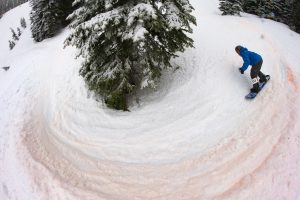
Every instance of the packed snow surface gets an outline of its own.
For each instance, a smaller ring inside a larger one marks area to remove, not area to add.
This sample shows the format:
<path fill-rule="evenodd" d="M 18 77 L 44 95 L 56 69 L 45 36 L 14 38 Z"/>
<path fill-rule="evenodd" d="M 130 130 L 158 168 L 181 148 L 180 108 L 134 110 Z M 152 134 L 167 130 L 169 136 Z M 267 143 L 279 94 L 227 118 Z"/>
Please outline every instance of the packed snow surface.
<path fill-rule="evenodd" d="M 194 30 L 192 36 L 195 41 L 195 48 L 187 50 L 172 62 L 182 67 L 177 70 L 168 72 L 163 75 L 160 86 L 156 91 L 142 93 L 138 102 L 134 102 L 130 108 L 131 112 L 121 112 L 109 110 L 100 102 L 96 102 L 88 92 L 78 72 L 82 59 L 75 60 L 76 49 L 70 47 L 63 50 L 63 42 L 70 32 L 67 28 L 57 36 L 36 44 L 31 37 L 30 28 L 25 29 L 15 48 L 9 52 L 10 27 L 15 28 L 19 25 L 19 19 L 24 16 L 29 24 L 29 3 L 25 4 L 5 14 L 0 21 L 0 66 L 11 66 L 8 71 L 0 70 L 0 199 L 52 199 L 111 199 L 115 200 L 152 199 L 186 199 L 190 200 L 229 199 L 291 200 L 300 199 L 300 115 L 299 79 L 300 69 L 300 35 L 288 29 L 285 25 L 245 14 L 241 17 L 221 16 L 218 10 L 218 0 L 191 0 L 198 25 Z M 235 45 L 242 45 L 261 54 L 265 60 L 261 71 L 271 75 L 271 80 L 255 100 L 247 102 L 244 98 L 251 86 L 249 71 L 243 76 L 237 70 L 242 64 L 242 60 L 234 51 Z"/>

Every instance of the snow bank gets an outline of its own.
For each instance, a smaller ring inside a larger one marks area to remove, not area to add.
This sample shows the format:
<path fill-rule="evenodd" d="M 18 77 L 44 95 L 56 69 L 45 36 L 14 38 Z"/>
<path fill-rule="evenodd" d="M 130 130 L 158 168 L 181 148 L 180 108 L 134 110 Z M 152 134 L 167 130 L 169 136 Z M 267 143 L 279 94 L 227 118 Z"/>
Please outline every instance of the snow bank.
<path fill-rule="evenodd" d="M 192 4 L 195 8 L 198 25 L 195 29 L 193 36 L 196 48 L 188 50 L 173 62 L 182 66 L 178 71 L 164 73 L 161 86 L 156 92 L 142 94 L 140 102 L 132 105 L 131 112 L 116 112 L 108 109 L 99 102 L 95 102 L 86 90 L 82 79 L 77 75 L 81 60 L 74 60 L 76 50 L 71 48 L 63 49 L 63 42 L 70 31 L 66 30 L 56 37 L 40 43 L 33 43 L 28 28 L 15 50 L 11 51 L 3 47 L 7 42 L 8 34 L 0 38 L 1 54 L 0 64 L 9 64 L 12 68 L 7 72 L 0 72 L 0 195 L 0 199 L 187 199 L 295 199 L 300 195 L 300 165 L 299 66 L 300 36 L 294 33 L 281 24 L 247 15 L 243 17 L 222 17 L 218 15 L 217 6 L 218 1 L 193 0 Z M 245 76 L 240 75 L 237 69 L 243 63 L 234 50 L 235 45 L 245 45 L 251 50 L 259 52 L 264 58 L 263 72 L 271 75 L 271 80 L 254 101 L 245 101 L 244 97 L 250 87 L 250 80 L 248 72 Z M 29 10 L 27 3 L 5 15 L 0 21 L 0 31 L 5 30 L 21 16 L 28 16 Z"/>

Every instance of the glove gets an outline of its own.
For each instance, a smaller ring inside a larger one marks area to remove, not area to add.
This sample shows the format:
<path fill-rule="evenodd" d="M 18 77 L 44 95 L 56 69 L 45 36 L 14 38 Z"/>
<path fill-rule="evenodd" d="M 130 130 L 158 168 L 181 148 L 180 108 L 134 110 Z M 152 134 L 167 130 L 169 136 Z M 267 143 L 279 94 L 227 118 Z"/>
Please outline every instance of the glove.
<path fill-rule="evenodd" d="M 243 74 L 244 74 L 244 72 L 240 67 L 239 69 L 240 73 Z"/>

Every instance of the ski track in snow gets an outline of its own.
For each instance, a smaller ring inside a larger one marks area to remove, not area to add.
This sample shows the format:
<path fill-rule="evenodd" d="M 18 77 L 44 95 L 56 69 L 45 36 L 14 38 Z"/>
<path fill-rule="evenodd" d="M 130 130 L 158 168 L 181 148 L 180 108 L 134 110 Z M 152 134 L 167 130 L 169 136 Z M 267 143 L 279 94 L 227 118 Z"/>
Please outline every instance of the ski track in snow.
<path fill-rule="evenodd" d="M 0 199 L 154 199 L 201 199 L 250 199 L 295 200 L 300 198 L 300 106 L 299 89 L 300 59 L 296 52 L 299 48 L 300 37 L 282 25 L 268 20 L 263 20 L 247 15 L 242 18 L 229 16 L 223 17 L 217 15 L 217 1 L 192 1 L 199 24 L 194 30 L 195 49 L 189 49 L 173 62 L 184 67 L 174 72 L 167 72 L 163 75 L 161 86 L 157 91 L 141 94 L 140 102 L 131 105 L 131 112 L 116 112 L 108 109 L 100 103 L 94 101 L 86 91 L 82 78 L 77 75 L 81 60 L 74 60 L 76 50 L 69 47 L 63 50 L 63 42 L 69 31 L 64 31 L 56 37 L 33 45 L 29 29 L 25 31 L 15 50 L 10 52 L 3 47 L 0 52 L 9 52 L 0 56 L 0 64 L 11 65 L 10 71 L 0 73 Z M 245 101 L 243 97 L 250 90 L 249 73 L 242 77 L 237 69 L 242 63 L 233 50 L 237 44 L 245 45 L 251 50 L 257 50 L 263 55 L 264 61 L 262 71 L 271 75 L 271 80 L 253 102 Z M 6 15 L 0 21 L 0 29 L 11 23 L 8 19 L 21 17 L 19 13 L 29 13 L 28 4 L 24 4 Z M 0 44 L 7 44 L 7 39 L 0 39 Z M 4 33 L 4 38 L 8 38 L 9 33 Z"/>

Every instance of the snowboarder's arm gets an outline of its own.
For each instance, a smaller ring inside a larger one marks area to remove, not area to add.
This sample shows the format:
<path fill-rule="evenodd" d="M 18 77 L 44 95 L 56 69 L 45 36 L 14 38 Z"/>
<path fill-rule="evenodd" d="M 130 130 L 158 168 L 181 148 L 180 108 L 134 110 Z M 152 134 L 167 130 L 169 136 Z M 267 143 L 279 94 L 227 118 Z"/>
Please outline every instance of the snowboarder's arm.
<path fill-rule="evenodd" d="M 247 54 L 243 54 L 240 56 L 242 56 L 244 63 L 242 67 L 240 68 L 242 71 L 246 71 L 248 67 L 250 64 L 250 60 L 248 55 Z"/>

